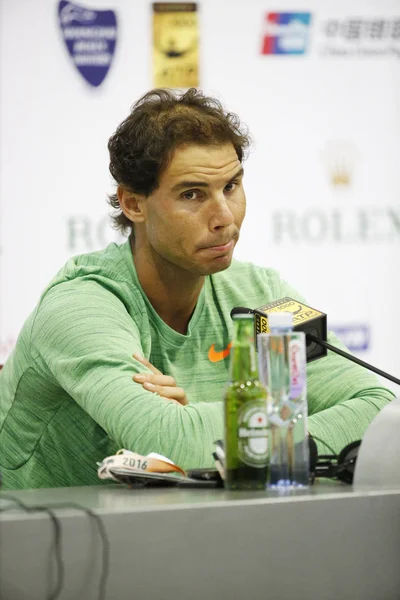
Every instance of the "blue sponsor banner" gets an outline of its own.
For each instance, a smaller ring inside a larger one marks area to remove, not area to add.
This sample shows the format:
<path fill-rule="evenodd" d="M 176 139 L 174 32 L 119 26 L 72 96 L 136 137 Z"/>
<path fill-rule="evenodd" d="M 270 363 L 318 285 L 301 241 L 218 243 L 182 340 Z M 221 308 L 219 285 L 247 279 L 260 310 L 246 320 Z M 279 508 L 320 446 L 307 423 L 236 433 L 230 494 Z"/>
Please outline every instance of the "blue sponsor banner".
<path fill-rule="evenodd" d="M 117 21 L 115 12 L 111 10 L 95 10 L 64 0 L 60 0 L 58 7 L 59 22 L 64 41 L 73 63 L 79 72 L 90 85 L 97 87 L 101 85 L 109 70 L 114 56 L 117 37 Z"/>
<path fill-rule="evenodd" d="M 367 324 L 350 324 L 348 325 L 337 325 L 329 326 L 329 330 L 333 331 L 336 335 L 346 346 L 350 351 L 356 353 L 368 350 L 370 346 L 370 326 Z"/>

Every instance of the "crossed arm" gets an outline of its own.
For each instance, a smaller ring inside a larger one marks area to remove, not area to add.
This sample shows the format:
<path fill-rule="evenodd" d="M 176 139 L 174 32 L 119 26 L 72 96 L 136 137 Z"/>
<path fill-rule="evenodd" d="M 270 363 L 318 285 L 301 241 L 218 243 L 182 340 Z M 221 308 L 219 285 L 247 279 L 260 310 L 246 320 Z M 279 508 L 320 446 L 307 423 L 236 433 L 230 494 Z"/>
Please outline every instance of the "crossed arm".
<path fill-rule="evenodd" d="M 120 446 L 145 454 L 154 451 L 165 455 L 184 468 L 209 467 L 213 462 L 214 441 L 223 437 L 223 402 L 198 402 L 189 405 L 185 393 L 169 375 L 161 373 L 141 355 L 150 353 L 141 344 L 139 330 L 119 299 L 97 284 L 89 281 L 84 294 L 81 288 L 69 284 L 47 295 L 38 311 L 32 333 L 32 343 L 49 373 L 63 388 L 107 433 Z M 328 357 L 311 364 L 308 370 L 309 431 L 338 451 L 352 441 L 361 439 L 367 426 L 378 412 L 395 396 L 382 386 L 374 375 L 338 356 L 328 353 Z M 334 345 L 339 341 L 330 337 Z M 132 362 L 132 351 L 137 359 Z M 320 445 L 320 451 L 327 449 Z"/>

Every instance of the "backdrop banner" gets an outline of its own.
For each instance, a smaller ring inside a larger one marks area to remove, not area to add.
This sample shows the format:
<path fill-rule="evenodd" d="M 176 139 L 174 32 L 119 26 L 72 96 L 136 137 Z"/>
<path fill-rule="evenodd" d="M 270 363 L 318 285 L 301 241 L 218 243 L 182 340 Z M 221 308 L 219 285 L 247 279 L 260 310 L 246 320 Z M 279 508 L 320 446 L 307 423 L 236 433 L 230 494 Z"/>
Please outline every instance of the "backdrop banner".
<path fill-rule="evenodd" d="M 235 257 L 277 269 L 312 305 L 328 314 L 328 325 L 358 356 L 399 377 L 400 355 L 396 349 L 400 326 L 394 319 L 400 294 L 400 183 L 398 158 L 400 154 L 400 8 L 398 0 L 344 0 L 321 2 L 316 0 L 242 1 L 205 0 L 195 3 L 180 3 L 180 11 L 163 12 L 147 0 L 84 0 L 78 3 L 53 0 L 0 0 L 0 363 L 4 361 L 14 345 L 23 322 L 35 306 L 44 287 L 70 256 L 99 249 L 122 238 L 111 228 L 106 197 L 114 188 L 108 169 L 107 140 L 127 115 L 132 104 L 164 76 L 169 85 L 190 85 L 193 80 L 205 93 L 217 96 L 230 111 L 237 112 L 252 134 L 253 144 L 245 165 L 244 183 L 248 202 L 247 215 Z"/>

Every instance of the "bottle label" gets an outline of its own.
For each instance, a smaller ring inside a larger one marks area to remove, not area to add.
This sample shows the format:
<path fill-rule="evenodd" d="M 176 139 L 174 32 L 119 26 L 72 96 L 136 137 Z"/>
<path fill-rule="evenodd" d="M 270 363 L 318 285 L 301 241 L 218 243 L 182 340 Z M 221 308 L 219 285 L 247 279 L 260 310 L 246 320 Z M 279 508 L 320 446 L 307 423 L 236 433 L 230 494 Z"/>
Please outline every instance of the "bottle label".
<path fill-rule="evenodd" d="M 303 347 L 301 341 L 294 339 L 290 339 L 288 346 L 289 363 L 290 373 L 290 398 L 293 399 L 297 398 L 302 395 L 305 383 L 306 374 Z"/>
<path fill-rule="evenodd" d="M 238 414 L 238 457 L 241 461 L 249 466 L 260 468 L 265 467 L 268 462 L 268 431 L 266 410 L 259 403 L 250 405 L 248 404 L 244 405 Z"/>

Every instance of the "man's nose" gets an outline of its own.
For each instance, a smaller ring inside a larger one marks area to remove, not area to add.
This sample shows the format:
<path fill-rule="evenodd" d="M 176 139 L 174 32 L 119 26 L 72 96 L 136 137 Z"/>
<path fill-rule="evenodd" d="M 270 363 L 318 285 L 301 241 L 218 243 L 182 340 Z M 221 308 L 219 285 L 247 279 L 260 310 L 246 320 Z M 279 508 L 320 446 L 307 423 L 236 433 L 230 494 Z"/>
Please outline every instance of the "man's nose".
<path fill-rule="evenodd" d="M 211 204 L 210 209 L 211 214 L 209 223 L 210 225 L 210 230 L 214 231 L 218 229 L 228 227 L 234 223 L 234 216 L 228 200 L 223 193 L 217 196 L 219 197 L 214 198 Z"/>

